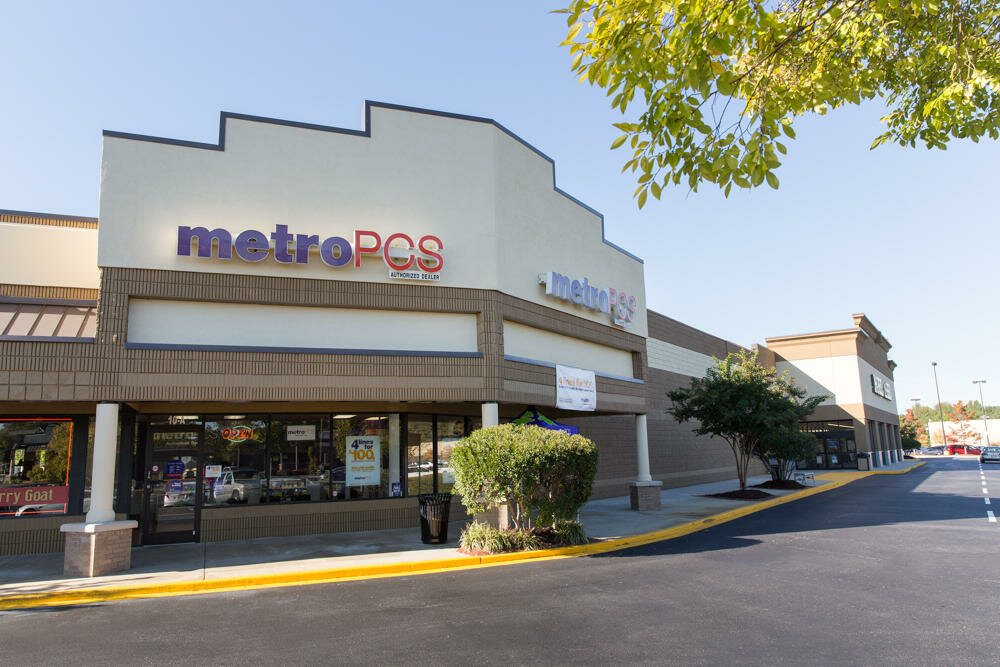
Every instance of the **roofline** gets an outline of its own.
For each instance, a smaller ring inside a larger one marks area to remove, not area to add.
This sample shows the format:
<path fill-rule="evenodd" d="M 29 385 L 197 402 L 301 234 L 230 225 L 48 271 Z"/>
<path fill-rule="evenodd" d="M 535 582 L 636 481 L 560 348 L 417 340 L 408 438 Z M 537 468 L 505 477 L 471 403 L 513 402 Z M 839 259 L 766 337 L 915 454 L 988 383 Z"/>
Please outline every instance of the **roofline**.
<path fill-rule="evenodd" d="M 46 213 L 4 209 L 0 209 L 0 215 L 5 215 L 64 221 L 98 223 L 98 218 L 94 217 L 89 217 Z"/>
<path fill-rule="evenodd" d="M 799 334 L 765 338 L 765 343 L 769 345 L 773 342 L 782 342 L 806 339 L 811 339 L 825 337 L 842 336 L 850 334 L 855 335 L 859 333 L 865 333 L 859 328 L 852 328 L 850 329 L 836 330 Z"/>
<path fill-rule="evenodd" d="M 360 130 L 222 111 L 220 115 L 218 143 L 214 144 L 108 130 L 104 130 L 102 136 L 107 137 L 141 141 L 208 150 L 225 151 L 226 125 L 228 119 L 232 119 L 271 124 L 289 127 L 371 138 L 371 108 L 379 108 L 428 115 L 492 125 L 518 142 L 551 164 L 552 168 L 554 191 L 600 218 L 601 224 L 602 242 L 643 265 L 645 260 L 606 239 L 605 232 L 605 220 L 604 215 L 561 189 L 556 184 L 554 160 L 531 144 L 501 124 L 490 118 L 459 114 L 423 108 L 366 100 L 364 104 L 364 129 Z"/>

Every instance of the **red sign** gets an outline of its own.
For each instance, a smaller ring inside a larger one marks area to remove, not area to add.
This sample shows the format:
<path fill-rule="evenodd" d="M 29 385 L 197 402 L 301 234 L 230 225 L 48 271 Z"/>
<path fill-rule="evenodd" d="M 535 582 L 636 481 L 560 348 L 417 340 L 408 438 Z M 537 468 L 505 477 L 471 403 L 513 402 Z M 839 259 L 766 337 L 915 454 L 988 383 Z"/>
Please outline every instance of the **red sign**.
<path fill-rule="evenodd" d="M 0 488 L 0 506 L 17 506 L 43 504 L 64 504 L 68 502 L 68 486 L 38 486 L 36 487 L 12 487 Z"/>
<path fill-rule="evenodd" d="M 222 437 L 226 440 L 233 442 L 240 442 L 250 440 L 253 436 L 253 429 L 245 426 L 234 426 L 232 427 L 226 427 L 222 429 Z"/>

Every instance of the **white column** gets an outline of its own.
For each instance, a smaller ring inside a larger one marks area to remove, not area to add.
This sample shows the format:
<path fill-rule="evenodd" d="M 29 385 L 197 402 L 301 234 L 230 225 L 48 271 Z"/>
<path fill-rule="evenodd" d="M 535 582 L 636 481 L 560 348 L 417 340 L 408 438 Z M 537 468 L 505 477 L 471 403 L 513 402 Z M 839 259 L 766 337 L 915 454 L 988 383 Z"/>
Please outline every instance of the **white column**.
<path fill-rule="evenodd" d="M 648 446 L 647 416 L 644 414 L 635 414 L 636 437 L 637 457 L 637 481 L 642 482 L 648 482 L 652 481 L 650 470 Z"/>
<path fill-rule="evenodd" d="M 86 516 L 86 524 L 109 522 L 116 520 L 113 506 L 115 465 L 116 458 L 119 405 L 115 403 L 101 403 L 97 405 L 95 421 L 90 508 Z"/>
<path fill-rule="evenodd" d="M 494 402 L 487 402 L 482 404 L 482 428 L 499 425 L 498 403 Z"/>

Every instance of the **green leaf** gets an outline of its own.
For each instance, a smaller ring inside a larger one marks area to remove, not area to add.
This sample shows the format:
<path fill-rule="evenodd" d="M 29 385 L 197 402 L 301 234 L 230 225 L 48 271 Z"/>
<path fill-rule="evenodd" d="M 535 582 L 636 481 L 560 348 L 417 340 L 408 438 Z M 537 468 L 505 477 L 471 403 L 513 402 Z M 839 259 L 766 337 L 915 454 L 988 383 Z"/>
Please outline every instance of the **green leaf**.
<path fill-rule="evenodd" d="M 647 199 L 648 191 L 644 189 L 639 195 L 638 200 L 638 205 L 639 209 L 642 209 Z"/>
<path fill-rule="evenodd" d="M 782 125 L 782 129 L 787 136 L 793 139 L 796 137 L 795 133 L 791 126 L 786 124 L 787 125 Z"/>
<path fill-rule="evenodd" d="M 779 180 L 773 172 L 768 171 L 765 175 L 768 185 L 773 189 L 777 190 L 779 186 Z"/>
<path fill-rule="evenodd" d="M 619 136 L 610 146 L 611 150 L 618 148 L 628 139 L 628 134 Z"/>

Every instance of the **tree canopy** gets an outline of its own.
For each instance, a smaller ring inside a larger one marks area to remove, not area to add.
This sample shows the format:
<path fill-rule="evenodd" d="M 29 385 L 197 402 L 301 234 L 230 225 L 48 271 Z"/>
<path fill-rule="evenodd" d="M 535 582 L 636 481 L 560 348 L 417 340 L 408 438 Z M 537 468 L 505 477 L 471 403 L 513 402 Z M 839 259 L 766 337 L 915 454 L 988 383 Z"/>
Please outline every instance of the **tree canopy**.
<path fill-rule="evenodd" d="M 702 182 L 714 183 L 728 195 L 733 187 L 779 186 L 776 171 L 797 117 L 878 98 L 886 102 L 885 131 L 873 140 L 872 149 L 885 142 L 943 149 L 952 138 L 1000 137 L 1000 3 L 994 0 L 788 0 L 781 3 L 759 0 L 573 0 L 567 9 L 569 30 L 565 43 L 573 56 L 572 69 L 580 78 L 606 90 L 613 108 L 639 116 L 635 121 L 615 124 L 624 133 L 612 143 L 612 149 L 625 146 L 632 152 L 623 169 L 638 173 L 636 195 L 641 208 L 650 192 L 658 199 L 663 188 L 684 183 L 695 191 Z"/>
<path fill-rule="evenodd" d="M 813 412 L 824 396 L 806 398 L 806 391 L 794 385 L 784 373 L 779 377 L 774 369 L 762 365 L 754 352 L 743 350 L 716 362 L 703 378 L 692 378 L 689 386 L 667 392 L 673 404 L 667 411 L 678 422 L 697 421 L 696 434 L 720 437 L 726 441 L 733 451 L 741 490 L 745 490 L 748 466 L 752 460 L 766 455 L 765 450 L 779 440 L 781 435 L 797 429 L 798 422 Z"/>

